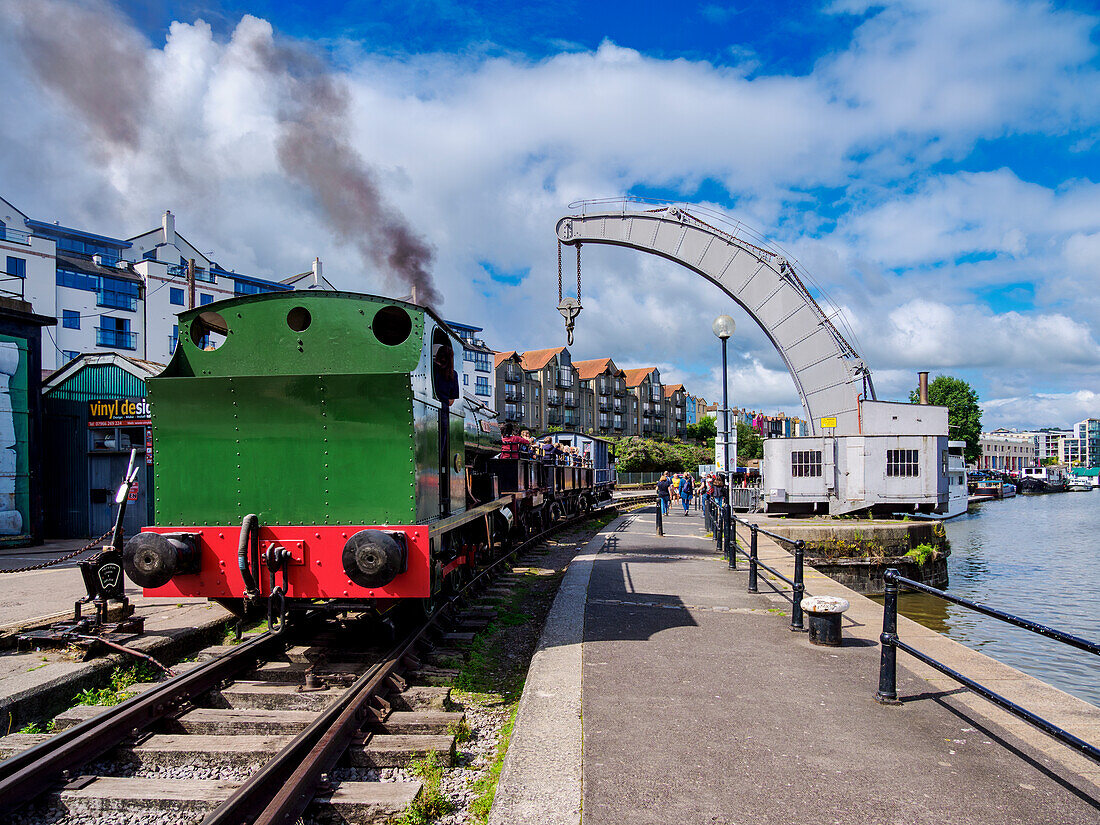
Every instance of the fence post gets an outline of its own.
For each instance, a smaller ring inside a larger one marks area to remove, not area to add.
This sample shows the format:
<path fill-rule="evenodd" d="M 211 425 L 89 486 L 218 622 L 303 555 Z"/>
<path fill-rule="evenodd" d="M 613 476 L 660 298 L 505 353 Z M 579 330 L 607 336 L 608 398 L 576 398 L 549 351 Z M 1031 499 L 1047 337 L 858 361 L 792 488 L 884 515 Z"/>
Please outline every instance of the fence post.
<path fill-rule="evenodd" d="M 656 536 L 663 536 L 663 526 L 662 509 L 660 496 L 658 496 L 656 511 Z"/>
<path fill-rule="evenodd" d="M 716 551 L 721 553 L 722 547 L 721 521 L 719 517 L 719 509 L 716 501 L 713 505 L 712 519 L 714 526 L 714 535 L 716 546 Z"/>
<path fill-rule="evenodd" d="M 752 523 L 750 538 L 750 554 L 748 584 L 748 593 L 758 593 L 758 570 L 757 566 L 758 556 L 758 525 Z"/>
<path fill-rule="evenodd" d="M 805 594 L 804 575 L 804 547 L 805 543 L 802 539 L 795 542 L 794 557 L 795 564 L 794 571 L 793 605 L 790 629 L 795 632 L 800 632 L 804 630 L 803 613 L 801 602 Z"/>
<path fill-rule="evenodd" d="M 896 663 L 897 649 L 895 643 L 897 639 L 897 606 L 899 589 L 897 579 L 899 573 L 896 568 L 888 568 L 884 574 L 885 589 L 883 619 L 883 628 L 880 637 L 881 649 L 879 686 L 875 699 L 882 704 L 901 704 L 897 698 L 896 679 Z"/>

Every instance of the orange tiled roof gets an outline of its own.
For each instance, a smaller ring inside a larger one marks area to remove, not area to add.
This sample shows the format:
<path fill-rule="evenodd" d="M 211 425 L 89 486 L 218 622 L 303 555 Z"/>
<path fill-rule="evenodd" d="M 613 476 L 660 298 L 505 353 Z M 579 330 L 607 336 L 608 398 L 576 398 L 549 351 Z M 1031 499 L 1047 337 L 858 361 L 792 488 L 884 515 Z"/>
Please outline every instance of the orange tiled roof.
<path fill-rule="evenodd" d="M 675 384 L 671 385 L 663 385 L 663 392 L 664 398 L 671 398 L 675 392 L 684 390 L 684 384 Z"/>
<path fill-rule="evenodd" d="M 498 368 L 502 363 L 514 357 L 517 353 L 514 351 L 498 352 L 494 352 L 494 369 Z"/>
<path fill-rule="evenodd" d="M 602 374 L 610 368 L 615 375 L 621 374 L 622 371 L 617 368 L 610 357 L 594 359 L 573 362 L 573 366 L 577 371 L 579 380 L 588 380 Z"/>
<path fill-rule="evenodd" d="M 651 374 L 656 367 L 646 367 L 644 368 L 627 369 L 623 371 L 625 377 L 627 387 L 636 387 L 640 385 L 644 379 Z"/>
<path fill-rule="evenodd" d="M 525 370 L 531 371 L 541 369 L 556 355 L 565 350 L 564 346 L 554 348 L 539 350 L 529 351 L 522 353 L 522 365 Z"/>

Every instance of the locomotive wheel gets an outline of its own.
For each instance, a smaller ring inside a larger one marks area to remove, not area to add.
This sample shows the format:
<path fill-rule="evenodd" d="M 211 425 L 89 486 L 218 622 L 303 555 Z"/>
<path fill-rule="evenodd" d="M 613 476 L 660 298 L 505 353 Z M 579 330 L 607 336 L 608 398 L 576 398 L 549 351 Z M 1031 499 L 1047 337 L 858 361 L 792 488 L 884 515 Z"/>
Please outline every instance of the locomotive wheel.
<path fill-rule="evenodd" d="M 547 517 L 547 526 L 561 519 L 564 513 L 561 503 L 555 502 L 549 505 Z"/>

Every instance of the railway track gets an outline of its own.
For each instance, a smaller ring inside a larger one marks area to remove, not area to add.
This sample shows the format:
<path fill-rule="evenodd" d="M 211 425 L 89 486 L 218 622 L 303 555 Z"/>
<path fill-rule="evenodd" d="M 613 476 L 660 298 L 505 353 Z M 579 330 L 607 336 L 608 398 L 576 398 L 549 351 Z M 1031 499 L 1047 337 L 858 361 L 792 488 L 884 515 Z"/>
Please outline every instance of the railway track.
<path fill-rule="evenodd" d="M 164 682 L 139 687 L 138 695 L 112 708 L 78 707 L 57 717 L 58 732 L 51 735 L 16 734 L 0 741 L 0 808 L 6 814 L 44 795 L 50 801 L 34 803 L 79 821 L 201 822 L 205 825 L 287 824 L 306 819 L 351 822 L 385 821 L 405 810 L 421 791 L 420 782 L 377 781 L 374 771 L 408 766 L 413 759 L 433 752 L 448 767 L 455 756 L 455 731 L 462 725 L 464 714 L 447 710 L 449 687 L 419 683 L 444 681 L 456 674 L 432 663 L 449 656 L 489 622 L 494 609 L 473 603 L 486 584 L 516 555 L 589 516 L 578 516 L 524 540 L 386 650 L 359 642 L 370 630 L 352 621 L 338 631 L 307 619 L 281 634 L 267 632 L 237 646 L 207 650 L 204 661 Z M 367 781 L 333 781 L 338 764 L 363 769 Z M 607 508 L 645 504 L 653 496 L 610 504 Z"/>

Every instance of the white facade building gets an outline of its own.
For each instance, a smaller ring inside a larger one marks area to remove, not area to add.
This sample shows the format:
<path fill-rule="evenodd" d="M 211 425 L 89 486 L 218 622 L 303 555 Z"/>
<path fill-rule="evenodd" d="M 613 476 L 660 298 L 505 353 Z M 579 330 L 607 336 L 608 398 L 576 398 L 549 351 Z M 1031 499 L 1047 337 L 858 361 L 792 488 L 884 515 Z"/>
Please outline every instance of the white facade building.
<path fill-rule="evenodd" d="M 0 278 L 0 291 L 16 295 L 31 303 L 35 313 L 58 319 L 57 328 L 47 328 L 42 347 L 42 369 L 55 370 L 82 353 L 115 352 L 149 361 L 167 363 L 174 351 L 178 335 L 177 314 L 188 309 L 243 295 L 298 289 L 333 289 L 321 274 L 321 263 L 316 258 L 310 271 L 278 283 L 225 270 L 176 232 L 174 215 L 165 211 L 159 227 L 125 240 L 32 219 L 0 197 L 0 261 L 6 265 Z M 193 277 L 189 277 L 189 262 L 194 260 Z"/>
<path fill-rule="evenodd" d="M 991 433 L 982 433 L 979 440 L 981 455 L 977 461 L 976 470 L 993 470 L 1007 473 L 1018 472 L 1022 469 L 1039 466 L 1035 434 L 1031 433 L 1006 430 L 998 430 Z"/>

